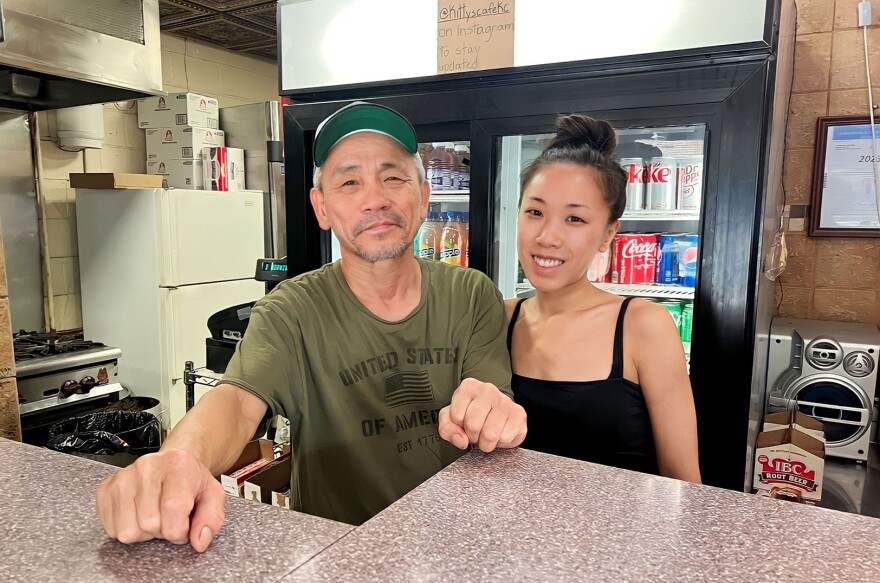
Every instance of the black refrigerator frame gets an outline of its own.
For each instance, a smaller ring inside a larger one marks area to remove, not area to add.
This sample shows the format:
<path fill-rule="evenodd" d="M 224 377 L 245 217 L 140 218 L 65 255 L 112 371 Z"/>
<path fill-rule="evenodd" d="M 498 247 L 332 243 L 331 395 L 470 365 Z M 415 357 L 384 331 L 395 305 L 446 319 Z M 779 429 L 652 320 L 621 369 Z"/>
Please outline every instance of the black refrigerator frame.
<path fill-rule="evenodd" d="M 546 70 L 529 69 L 520 76 L 475 74 L 397 84 L 364 85 L 288 94 L 293 103 L 284 108 L 289 277 L 318 268 L 330 259 L 330 238 L 317 225 L 309 199 L 313 167 L 311 147 L 315 129 L 322 119 L 349 101 L 364 100 L 393 107 L 414 124 L 420 142 L 466 140 L 471 142 L 470 267 L 492 274 L 494 269 L 496 154 L 495 138 L 505 135 L 550 133 L 557 114 L 583 112 L 610 121 L 616 128 L 706 123 L 705 193 L 701 213 L 700 275 L 696 290 L 690 377 L 697 407 L 701 467 L 704 483 L 742 491 L 750 460 L 747 451 L 758 314 L 758 287 L 768 183 L 767 177 L 777 64 L 778 18 L 769 18 L 766 42 L 597 61 Z M 778 3 L 768 1 L 768 10 L 778 9 Z"/>

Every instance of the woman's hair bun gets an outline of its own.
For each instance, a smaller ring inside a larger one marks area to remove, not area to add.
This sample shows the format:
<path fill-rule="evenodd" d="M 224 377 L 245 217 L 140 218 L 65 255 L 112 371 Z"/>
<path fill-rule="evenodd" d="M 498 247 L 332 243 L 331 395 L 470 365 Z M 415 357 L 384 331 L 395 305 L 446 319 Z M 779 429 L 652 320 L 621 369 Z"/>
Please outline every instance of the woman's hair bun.
<path fill-rule="evenodd" d="M 559 117 L 556 122 L 556 135 L 548 146 L 548 149 L 577 149 L 584 146 L 594 149 L 604 156 L 612 156 L 617 146 L 616 135 L 613 128 L 607 121 L 594 119 L 584 114 L 573 114 Z"/>

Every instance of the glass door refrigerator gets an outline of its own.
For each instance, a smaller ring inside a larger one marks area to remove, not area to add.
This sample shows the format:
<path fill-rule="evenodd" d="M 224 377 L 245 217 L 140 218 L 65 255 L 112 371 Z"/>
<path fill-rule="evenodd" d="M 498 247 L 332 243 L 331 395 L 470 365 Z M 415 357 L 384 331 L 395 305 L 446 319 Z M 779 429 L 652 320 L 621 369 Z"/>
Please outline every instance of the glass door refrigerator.
<path fill-rule="evenodd" d="M 607 252 L 597 255 L 587 277 L 599 288 L 624 296 L 640 297 L 660 303 L 669 311 L 679 330 L 686 355 L 690 356 L 695 288 L 699 273 L 699 248 L 704 166 L 707 140 L 705 122 L 684 125 L 673 125 L 622 128 L 617 130 L 618 145 L 615 158 L 628 174 L 627 203 L 618 234 Z M 524 277 L 515 245 L 500 245 L 501 240 L 515 240 L 520 188 L 520 171 L 538 156 L 554 134 L 497 135 L 494 146 L 497 152 L 495 189 L 496 231 L 500 235 L 493 275 L 505 298 L 532 296 L 535 291 Z"/>
<path fill-rule="evenodd" d="M 426 173 L 427 180 L 431 183 L 431 193 L 428 217 L 422 224 L 413 242 L 413 252 L 416 256 L 431 260 L 435 260 L 463 267 L 468 267 L 468 250 L 470 191 L 470 141 L 460 139 L 455 141 L 419 142 L 419 151 Z M 335 261 L 341 258 L 338 240 L 330 230 L 330 260 Z"/>
<path fill-rule="evenodd" d="M 617 157 L 629 176 L 627 208 L 611 252 L 595 260 L 589 276 L 597 286 L 624 296 L 637 296 L 663 304 L 676 322 L 687 354 L 698 419 L 701 470 L 705 483 L 738 490 L 749 488 L 753 449 L 764 407 L 767 343 L 774 302 L 774 283 L 763 275 L 762 255 L 768 251 L 781 217 L 781 164 L 790 80 L 793 21 L 777 13 L 768 20 L 767 42 L 582 62 L 573 67 L 529 71 L 529 75 L 458 79 L 419 79 L 418 83 L 365 85 L 290 94 L 293 103 L 284 109 L 287 171 L 288 259 L 291 276 L 317 268 L 339 256 L 330 235 L 319 230 L 308 198 L 312 175 L 311 146 L 316 126 L 328 115 L 352 100 L 367 100 L 394 108 L 414 123 L 432 184 L 430 225 L 442 235 L 414 241 L 414 252 L 429 254 L 427 241 L 435 241 L 434 258 L 454 261 L 443 250 L 464 254 L 464 263 L 491 276 L 507 299 L 534 293 L 518 266 L 516 228 L 522 168 L 541 152 L 559 114 L 581 112 L 609 121 L 618 133 Z M 459 243 L 443 241 L 442 232 L 459 234 Z"/>

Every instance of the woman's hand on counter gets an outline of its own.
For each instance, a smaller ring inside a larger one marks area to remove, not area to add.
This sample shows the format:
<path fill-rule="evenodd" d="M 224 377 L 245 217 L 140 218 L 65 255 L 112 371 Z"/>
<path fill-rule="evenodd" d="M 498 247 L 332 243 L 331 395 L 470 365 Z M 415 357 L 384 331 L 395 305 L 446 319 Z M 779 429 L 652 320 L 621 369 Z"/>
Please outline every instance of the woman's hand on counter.
<path fill-rule="evenodd" d="M 178 449 L 169 449 L 142 457 L 99 485 L 96 504 L 98 516 L 107 535 L 126 544 L 161 538 L 176 544 L 190 543 L 196 551 L 203 552 L 209 547 L 214 537 L 224 523 L 226 495 L 221 485 L 204 465 L 190 452 Z"/>
<path fill-rule="evenodd" d="M 481 451 L 490 452 L 497 448 L 513 448 L 519 446 L 525 438 L 527 429 L 525 410 L 491 383 L 484 383 L 472 378 L 464 380 L 454 393 L 449 406 L 440 410 L 438 431 L 440 436 L 460 449 L 465 449 L 470 444 L 478 445 Z"/>

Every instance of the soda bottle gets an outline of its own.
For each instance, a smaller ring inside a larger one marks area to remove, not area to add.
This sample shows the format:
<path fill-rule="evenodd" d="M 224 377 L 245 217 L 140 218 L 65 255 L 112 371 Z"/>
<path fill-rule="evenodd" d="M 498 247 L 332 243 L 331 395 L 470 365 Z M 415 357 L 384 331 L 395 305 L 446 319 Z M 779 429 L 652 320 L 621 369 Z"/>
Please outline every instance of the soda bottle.
<path fill-rule="evenodd" d="M 452 157 L 451 176 L 451 190 L 460 190 L 460 173 L 461 157 L 459 152 L 457 149 L 457 144 L 450 144 L 453 148 L 446 150 L 451 153 Z"/>
<path fill-rule="evenodd" d="M 427 220 L 431 225 L 434 237 L 433 242 L 433 255 L 429 257 L 425 259 L 439 260 L 440 244 L 440 232 L 442 228 L 442 224 L 440 222 L 440 212 L 429 211 L 428 214 Z"/>
<path fill-rule="evenodd" d="M 468 144 L 455 144 L 454 148 L 454 152 L 458 160 L 458 169 L 457 167 L 458 183 L 455 189 L 465 191 L 469 190 L 470 173 L 469 168 L 470 156 Z"/>
<path fill-rule="evenodd" d="M 461 243 L 461 238 L 456 219 L 456 213 L 452 212 L 447 212 L 440 215 L 446 215 L 446 220 L 441 232 L 440 253 L 440 261 L 452 265 L 460 265 Z"/>
<path fill-rule="evenodd" d="M 426 170 L 427 174 L 427 178 L 431 185 L 431 191 L 438 191 L 443 190 L 443 170 L 448 161 L 444 143 L 432 143 L 433 147 L 428 156 L 428 162 Z"/>
<path fill-rule="evenodd" d="M 456 159 L 454 153 L 454 144 L 451 142 L 442 143 L 442 152 L 444 155 L 444 159 L 440 166 L 441 172 L 441 182 L 442 190 L 453 190 L 453 177 L 456 166 Z"/>
<path fill-rule="evenodd" d="M 458 225 L 461 238 L 461 246 L 460 265 L 464 267 L 468 267 L 469 237 L 469 226 L 468 228 L 469 213 L 465 212 L 458 213 L 459 222 Z"/>
<path fill-rule="evenodd" d="M 432 213 L 429 213 L 428 219 L 422 224 L 417 235 L 416 254 L 419 258 L 430 260 L 434 260 L 437 253 L 437 236 L 436 223 L 433 219 Z"/>
<path fill-rule="evenodd" d="M 421 160 L 424 167 L 426 171 L 426 178 L 428 178 L 427 174 L 429 154 L 432 148 L 431 144 L 425 143 L 419 143 L 418 149 Z"/>

